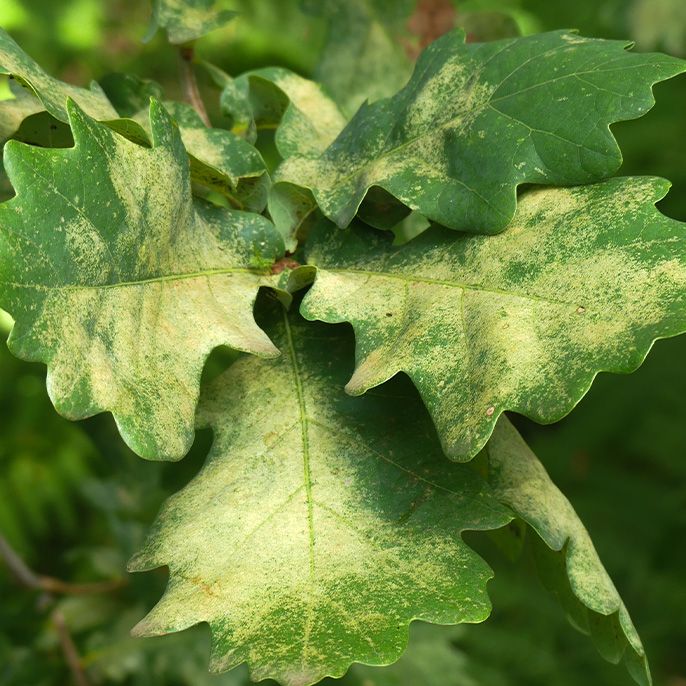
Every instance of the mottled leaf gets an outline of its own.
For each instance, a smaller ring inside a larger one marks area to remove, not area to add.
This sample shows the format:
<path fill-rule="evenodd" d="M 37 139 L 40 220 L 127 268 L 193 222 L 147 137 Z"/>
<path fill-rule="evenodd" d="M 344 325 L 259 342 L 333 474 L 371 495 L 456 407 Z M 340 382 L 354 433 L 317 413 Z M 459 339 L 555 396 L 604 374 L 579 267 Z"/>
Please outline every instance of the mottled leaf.
<path fill-rule="evenodd" d="M 412 71 L 412 62 L 407 53 L 409 38 L 407 24 L 417 0 L 396 0 L 390 3 L 385 0 L 307 0 L 304 5 L 307 11 L 326 18 L 328 26 L 327 37 L 316 73 L 316 78 L 329 90 L 348 116 L 352 116 L 364 101 L 372 102 L 391 95 L 405 85 Z"/>
<path fill-rule="evenodd" d="M 404 246 L 393 247 L 388 236 L 359 225 L 344 232 L 329 228 L 310 234 L 308 262 L 318 267 L 316 283 L 303 302 L 302 311 L 307 318 L 352 323 L 357 335 L 356 370 L 346 389 L 357 396 L 403 370 L 413 379 L 433 417 L 447 454 L 456 461 L 470 459 L 485 444 L 500 414 L 509 408 L 544 423 L 558 420 L 575 406 L 599 371 L 630 372 L 640 364 L 655 339 L 686 331 L 686 233 L 684 225 L 660 214 L 653 205 L 667 192 L 669 184 L 657 178 L 620 178 L 585 187 L 531 190 L 523 195 L 510 228 L 498 236 L 470 236 L 434 226 Z"/>
<path fill-rule="evenodd" d="M 311 685 L 326 675 L 339 676 L 355 661 L 383 666 L 397 659 L 406 646 L 409 624 L 414 618 L 443 624 L 485 620 L 490 610 L 485 586 L 490 570 L 461 540 L 464 529 L 489 529 L 503 525 L 512 515 L 490 498 L 481 477 L 468 467 L 445 461 L 426 412 L 407 379 L 398 379 L 376 394 L 353 399 L 341 391 L 352 346 L 350 333 L 344 328 L 312 324 L 277 312 L 273 323 L 265 328 L 284 352 L 275 362 L 245 356 L 204 389 L 198 416 L 199 426 L 212 426 L 216 438 L 206 464 L 194 480 L 166 502 L 142 551 L 131 560 L 130 569 L 140 571 L 168 564 L 171 579 L 164 597 L 133 632 L 138 635 L 155 635 L 181 630 L 202 621 L 209 623 L 212 633 L 211 671 L 222 671 L 246 661 L 255 680 L 272 677 L 289 686 Z"/>
<path fill-rule="evenodd" d="M 592 636 L 599 651 L 606 659 L 614 663 L 623 662 L 638 684 L 647 686 L 652 683 L 644 649 L 626 608 L 599 558 L 588 533 L 569 502 L 553 483 L 542 465 L 507 419 L 501 417 L 485 450 L 488 461 L 488 480 L 497 498 L 534 529 L 541 539 L 536 548 L 543 578 L 550 590 L 556 593 L 576 626 Z"/>
<path fill-rule="evenodd" d="M 165 110 L 154 101 L 151 109 L 152 149 L 135 145 L 84 114 L 72 102 L 69 112 L 76 145 L 70 149 L 40 149 L 11 141 L 6 145 L 5 165 L 18 196 L 0 207 L 0 303 L 17 320 L 8 344 L 19 357 L 48 364 L 48 391 L 58 411 L 73 420 L 106 410 L 112 412 L 125 440 L 138 454 L 151 459 L 178 459 L 184 455 L 193 440 L 194 415 L 202 366 L 212 348 L 223 345 L 269 357 L 278 352 L 252 319 L 252 305 L 259 287 L 273 281 L 262 272 L 283 250 L 283 243 L 271 224 L 259 215 L 210 207 L 191 200 L 187 157 L 177 131 Z"/>
<path fill-rule="evenodd" d="M 222 110 L 234 120 L 233 131 L 253 139 L 259 129 L 274 129 L 276 146 L 281 156 L 285 158 L 295 155 L 308 155 L 321 153 L 329 146 L 344 127 L 347 120 L 337 106 L 318 84 L 281 67 L 271 67 L 248 72 L 234 79 L 225 77 L 221 99 Z"/>
<path fill-rule="evenodd" d="M 221 102 L 223 111 L 234 120 L 232 131 L 254 141 L 259 131 L 273 130 L 277 150 L 283 159 L 296 155 L 315 155 L 323 152 L 345 126 L 346 119 L 335 104 L 319 85 L 283 68 L 272 67 L 248 72 L 234 80 L 213 68 L 214 78 L 223 84 Z M 295 250 L 298 238 L 309 230 L 319 218 L 316 203 L 310 191 L 288 183 L 282 183 L 269 194 L 269 212 L 277 228 L 283 236 L 288 250 Z"/>
<path fill-rule="evenodd" d="M 160 28 L 166 29 L 169 41 L 174 44 L 180 44 L 189 42 L 199 38 L 210 32 L 223 26 L 233 19 L 237 13 L 230 8 L 231 3 L 226 0 L 153 0 L 153 15 L 144 41 L 150 40 Z"/>
<path fill-rule="evenodd" d="M 609 128 L 610 123 L 642 116 L 653 104 L 651 85 L 685 71 L 685 62 L 665 55 L 627 53 L 625 42 L 587 39 L 568 32 L 556 32 L 479 44 L 464 44 L 464 33 L 455 30 L 436 41 L 421 55 L 409 84 L 393 97 L 362 108 L 322 156 L 290 157 L 281 167 L 274 178 L 311 189 L 323 213 L 340 226 L 348 226 L 369 189 L 377 185 L 430 220 L 450 228 L 477 233 L 500 233 L 510 221 L 516 208 L 516 187 L 524 183 L 563 185 L 593 182 L 611 175 L 621 164 L 621 155 Z"/>
<path fill-rule="evenodd" d="M 257 149 L 245 140 L 227 130 L 206 127 L 193 107 L 185 103 L 165 102 L 164 106 L 179 126 L 183 143 L 190 157 L 191 179 L 224 195 L 236 209 L 260 212 L 266 207 L 270 181 L 264 162 Z M 146 112 L 140 113 L 133 118 L 145 128 L 149 129 Z"/>
<path fill-rule="evenodd" d="M 68 97 L 72 99 L 89 115 L 97 119 L 115 119 L 118 115 L 98 84 L 94 82 L 89 90 L 67 84 L 48 75 L 32 58 L 28 56 L 4 30 L 0 27 L 0 73 L 10 74 L 27 86 L 35 93 L 49 113 L 60 121 L 68 121 L 66 106 Z"/>

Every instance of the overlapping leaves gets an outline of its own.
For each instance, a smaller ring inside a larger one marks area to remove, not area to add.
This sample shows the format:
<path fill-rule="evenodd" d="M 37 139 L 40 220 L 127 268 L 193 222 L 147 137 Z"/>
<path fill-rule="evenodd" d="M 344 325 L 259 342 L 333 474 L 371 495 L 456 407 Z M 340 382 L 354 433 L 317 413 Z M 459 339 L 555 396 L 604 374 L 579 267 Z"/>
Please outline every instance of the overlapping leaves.
<path fill-rule="evenodd" d="M 189 105 L 152 103 L 150 124 L 132 105 L 155 85 L 127 80 L 119 115 L 98 86 L 88 92 L 50 79 L 4 32 L 0 34 L 0 66 L 30 90 L 5 110 L 0 136 L 12 136 L 25 117 L 40 109 L 73 128 L 75 148 L 48 151 L 10 143 L 5 158 L 18 197 L 0 208 L 0 301 L 17 319 L 9 344 L 19 356 L 48 363 L 48 387 L 57 409 L 73 419 L 109 409 L 130 446 L 146 457 L 179 459 L 191 443 L 202 368 L 209 351 L 222 344 L 260 356 L 243 358 L 205 388 L 197 418 L 215 431 L 215 443 L 202 472 L 166 505 L 132 569 L 169 565 L 171 577 L 165 597 L 135 631 L 140 634 L 166 634 L 206 620 L 213 631 L 212 669 L 223 670 L 247 661 L 255 678 L 275 677 L 285 684 L 312 684 L 325 675 L 341 675 L 353 661 L 385 665 L 400 656 L 413 618 L 442 623 L 480 621 L 488 615 L 487 566 L 460 538 L 465 529 L 497 529 L 517 516 L 538 533 L 542 574 L 578 625 L 592 633 L 601 652 L 612 661 L 624 660 L 638 682 L 650 683 L 643 649 L 626 610 L 576 515 L 501 412 L 511 409 L 551 422 L 572 409 L 599 370 L 629 371 L 638 365 L 655 339 L 686 330 L 686 242 L 682 227 L 653 208 L 667 186 L 657 179 L 618 179 L 589 187 L 530 190 L 516 200 L 517 185 L 587 183 L 609 176 L 622 161 L 608 125 L 639 116 L 652 106 L 651 85 L 685 70 L 684 63 L 666 56 L 628 54 L 623 43 L 587 39 L 565 32 L 467 46 L 457 31 L 439 40 L 423 54 L 408 85 L 389 99 L 366 105 L 345 125 L 363 96 L 350 64 L 362 62 L 378 75 L 365 94 L 372 100 L 395 92 L 407 74 L 401 44 L 377 29 L 394 24 L 400 32 L 409 2 L 380 22 L 375 0 L 356 0 L 345 6 L 327 2 L 314 8 L 353 31 L 357 44 L 332 32 L 320 73 L 339 105 L 318 85 L 283 69 L 259 69 L 233 80 L 221 74 L 223 110 L 233 119 L 233 132 L 207 128 Z M 296 264 L 278 259 L 309 232 L 306 266 L 291 283 L 301 287 L 317 267 L 317 280 L 301 308 L 307 318 L 352 323 L 357 337 L 356 368 L 347 390 L 359 395 L 402 371 L 412 378 L 439 431 L 440 440 L 409 381 L 400 378 L 358 399 L 341 393 L 353 347 L 349 333 L 262 305 L 259 312 L 283 353 L 278 350 L 252 318 L 257 289 L 278 283 L 272 273 Z M 213 0 L 157 0 L 152 28 L 165 27 L 172 42 L 188 42 L 231 19 L 233 12 Z M 214 207 L 191 199 L 191 180 L 224 194 L 235 207 L 263 212 L 270 181 L 254 143 L 259 129 L 273 129 L 281 163 L 267 209 L 277 228 L 260 215 Z M 402 248 L 358 221 L 347 233 L 313 218 L 321 211 L 341 227 L 349 225 L 365 200 L 360 219 L 384 229 L 408 214 L 441 223 Z M 345 56 L 348 67 L 336 72 L 332 55 Z M 445 459 L 467 460 L 485 448 L 473 465 L 458 465 Z"/>
<path fill-rule="evenodd" d="M 515 213 L 517 186 L 524 183 L 563 185 L 593 182 L 611 175 L 619 166 L 622 157 L 608 127 L 610 123 L 642 116 L 653 104 L 651 85 L 685 71 L 685 62 L 667 56 L 626 52 L 626 43 L 583 38 L 564 31 L 480 44 L 464 44 L 464 33 L 456 30 L 443 36 L 424 51 L 407 86 L 391 98 L 362 106 L 344 130 L 322 155 L 291 158 L 283 164 L 276 179 L 309 188 L 325 215 L 342 227 L 349 225 L 369 189 L 377 185 L 414 210 L 447 227 L 470 232 L 492 234 L 502 231 Z"/>
<path fill-rule="evenodd" d="M 440 623 L 478 622 L 489 614 L 485 586 L 490 571 L 459 537 L 463 529 L 496 529 L 518 515 L 540 531 L 546 544 L 557 552 L 571 540 L 566 572 L 564 559 L 561 588 L 572 586 L 580 612 L 590 606 L 603 630 L 612 629 L 619 611 L 623 634 L 615 639 L 618 646 L 630 640 L 639 660 L 644 654 L 633 626 L 573 511 L 504 417 L 488 453 L 488 482 L 469 467 L 445 460 L 425 411 L 407 380 L 397 379 L 372 397 L 347 398 L 341 388 L 350 351 L 350 335 L 345 329 L 308 324 L 296 316 L 275 313 L 267 329 L 285 353 L 276 362 L 245 357 L 207 387 L 199 408 L 199 424 L 213 427 L 216 440 L 203 470 L 187 487 L 167 501 L 143 550 L 132 561 L 129 568 L 138 571 L 164 565 L 170 568 L 170 585 L 161 601 L 134 631 L 143 636 L 181 630 L 199 622 L 209 622 L 213 637 L 211 669 L 219 672 L 246 661 L 255 680 L 272 677 L 289 686 L 313 684 L 327 674 L 339 677 L 353 661 L 379 665 L 395 661 L 406 645 L 408 622 L 417 618 Z"/>
<path fill-rule="evenodd" d="M 247 660 L 253 679 L 272 677 L 292 686 L 314 683 L 326 675 L 340 676 L 354 660 L 377 665 L 395 661 L 406 645 L 408 623 L 415 617 L 445 623 L 484 620 L 490 608 L 484 587 L 490 570 L 460 539 L 463 529 L 497 528 L 507 522 L 509 513 L 490 497 L 484 483 L 467 468 L 454 466 L 443 457 L 423 408 L 401 383 L 380 396 L 352 399 L 341 392 L 351 341 L 347 332 L 276 313 L 283 318 L 267 328 L 285 354 L 270 364 L 251 357 L 239 361 L 206 389 L 199 410 L 199 423 L 214 428 L 215 442 L 202 473 L 165 506 L 144 550 L 130 564 L 135 571 L 168 564 L 171 571 L 170 585 L 163 599 L 135 631 L 147 635 L 179 630 L 205 620 L 213 630 L 212 670 L 221 671 Z"/>

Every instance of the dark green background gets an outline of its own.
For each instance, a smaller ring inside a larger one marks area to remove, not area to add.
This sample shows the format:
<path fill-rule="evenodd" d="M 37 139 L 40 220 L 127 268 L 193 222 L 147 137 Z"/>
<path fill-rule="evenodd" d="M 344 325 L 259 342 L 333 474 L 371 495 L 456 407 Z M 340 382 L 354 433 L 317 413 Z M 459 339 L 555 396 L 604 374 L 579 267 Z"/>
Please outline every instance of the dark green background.
<path fill-rule="evenodd" d="M 648 650 L 657 685 L 686 686 L 686 337 L 656 343 L 644 366 L 630 377 L 600 375 L 589 394 L 566 420 L 545 428 L 515 417 L 516 422 L 584 520 L 609 571 L 624 598 Z M 43 367 L 15 361 L 2 345 L 0 359 L 0 531 L 37 571 L 73 581 L 119 576 L 164 497 L 187 481 L 201 463 L 211 437 L 200 434 L 190 457 L 175 466 L 144 463 L 121 446 L 110 417 L 102 416 L 74 425 L 56 416 L 46 396 Z M 451 660 L 437 661 L 438 683 L 457 686 L 629 685 L 628 674 L 603 662 L 587 638 L 575 632 L 525 564 L 513 565 L 488 549 L 497 576 L 491 587 L 495 610 L 484 625 L 444 630 L 436 635 L 454 646 Z M 48 72 L 81 86 L 111 71 L 125 71 L 160 80 L 171 97 L 178 97 L 176 56 L 161 34 L 144 46 L 140 41 L 148 21 L 148 3 L 137 0 L 1 0 L 0 23 Z M 154 603 L 165 583 L 165 572 L 134 576 L 127 587 L 108 597 L 69 598 L 60 604 L 94 684 L 170 685 L 239 684 L 244 676 L 205 677 L 208 637 L 203 628 L 165 639 L 129 640 L 127 630 Z M 473 35 L 494 28 L 505 33 L 575 27 L 588 36 L 636 39 L 639 48 L 686 56 L 686 2 L 682 0 L 511 0 L 457 2 L 458 16 L 471 25 Z M 200 41 L 199 55 L 233 73 L 259 66 L 278 63 L 310 76 L 325 36 L 320 21 L 301 17 L 295 0 L 236 0 L 244 18 Z M 675 185 L 660 209 L 678 219 L 686 219 L 686 77 L 656 87 L 657 106 L 644 119 L 613 126 L 626 159 L 620 173 L 664 175 Z M 0 686 L 64 686 L 70 679 L 42 598 L 15 585 L 0 567 Z M 399 679 L 420 686 L 420 676 L 400 671 Z M 216 113 L 215 94 L 207 88 L 209 108 Z"/>

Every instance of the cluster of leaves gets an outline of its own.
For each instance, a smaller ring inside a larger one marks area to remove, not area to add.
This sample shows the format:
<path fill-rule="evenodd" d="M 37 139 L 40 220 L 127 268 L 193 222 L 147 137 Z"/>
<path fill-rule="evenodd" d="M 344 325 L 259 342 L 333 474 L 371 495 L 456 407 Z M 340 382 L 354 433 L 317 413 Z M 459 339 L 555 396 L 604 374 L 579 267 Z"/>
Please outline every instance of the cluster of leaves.
<path fill-rule="evenodd" d="M 230 129 L 206 127 L 191 105 L 166 101 L 159 85 L 123 75 L 83 90 L 51 78 L 5 32 L 0 33 L 0 67 L 19 85 L 0 109 L 5 168 L 17 196 L 0 206 L 0 303 L 16 320 L 8 344 L 16 356 L 48 365 L 48 391 L 56 409 L 71 420 L 111 411 L 127 446 L 149 460 L 179 460 L 189 451 L 197 428 L 212 428 L 215 440 L 201 473 L 167 501 L 146 541 L 128 564 L 133 572 L 168 565 L 171 579 L 163 598 L 133 632 L 155 636 L 207 622 L 212 630 L 211 670 L 224 671 L 245 661 L 253 679 L 273 678 L 294 686 L 342 676 L 353 662 L 382 666 L 397 661 L 406 646 L 409 624 L 416 619 L 443 624 L 482 622 L 491 610 L 486 588 L 491 568 L 463 539 L 464 531 L 498 531 L 498 543 L 516 554 L 526 533 L 539 572 L 577 626 L 592 635 L 601 655 L 626 666 L 639 684 L 651 682 L 645 654 L 631 620 L 575 512 L 503 413 L 509 409 L 541 422 L 557 421 L 575 406 L 599 371 L 630 372 L 640 364 L 655 340 L 686 331 L 686 265 L 683 226 L 654 209 L 669 184 L 654 178 L 610 178 L 622 160 L 609 124 L 642 116 L 653 104 L 651 85 L 686 70 L 683 62 L 663 55 L 631 53 L 623 42 L 589 39 L 564 31 L 483 43 L 465 43 L 463 31 L 451 30 L 422 51 L 413 72 L 402 34 L 416 3 L 397 3 L 397 14 L 384 15 L 382 1 L 322 2 L 310 8 L 350 33 L 330 32 L 316 84 L 282 68 L 252 70 L 234 79 L 209 64 Z M 218 2 L 158 0 L 151 31 L 163 26 L 172 42 L 187 42 L 234 17 Z M 208 357 L 220 345 L 244 353 L 213 380 L 200 384 Z M 266 130 L 273 132 L 277 161 L 268 168 L 258 149 Z"/>

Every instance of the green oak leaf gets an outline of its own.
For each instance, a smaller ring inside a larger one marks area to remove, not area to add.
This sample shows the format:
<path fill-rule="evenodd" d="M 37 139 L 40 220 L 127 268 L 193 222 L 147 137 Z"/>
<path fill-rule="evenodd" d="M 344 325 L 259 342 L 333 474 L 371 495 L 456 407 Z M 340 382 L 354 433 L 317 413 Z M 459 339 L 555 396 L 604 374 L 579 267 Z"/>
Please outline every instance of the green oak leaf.
<path fill-rule="evenodd" d="M 328 25 L 327 37 L 316 73 L 316 78 L 329 90 L 348 116 L 352 116 L 364 101 L 374 101 L 394 94 L 409 80 L 413 66 L 402 39 L 409 36 L 406 25 L 416 4 L 416 0 L 396 0 L 390 3 L 385 0 L 308 0 L 305 4 L 306 11 L 326 18 Z"/>
<path fill-rule="evenodd" d="M 464 44 L 464 33 L 454 30 L 436 41 L 422 53 L 409 84 L 391 98 L 362 107 L 323 155 L 291 157 L 281 165 L 274 179 L 309 188 L 325 215 L 341 227 L 349 225 L 370 187 L 379 186 L 413 210 L 446 227 L 477 233 L 500 233 L 510 221 L 516 208 L 516 189 L 519 184 L 567 185 L 593 182 L 611 175 L 621 164 L 621 154 L 608 126 L 612 123 L 642 116 L 654 103 L 650 86 L 686 70 L 685 61 L 664 55 L 627 53 L 625 42 L 583 38 L 570 32 L 556 32 L 479 44 Z"/>
<path fill-rule="evenodd" d="M 257 131 L 261 129 L 275 129 L 275 142 L 280 155 L 285 158 L 295 155 L 307 155 L 323 153 L 345 126 L 347 120 L 334 102 L 320 85 L 284 68 L 278 67 L 270 67 L 246 72 L 235 79 L 224 75 L 221 99 L 222 111 L 234 120 L 233 132 L 246 136 L 253 140 Z"/>
<path fill-rule="evenodd" d="M 85 113 L 97 119 L 110 119 L 117 118 L 117 113 L 98 84 L 93 82 L 90 90 L 70 85 L 51 77 L 30 57 L 22 50 L 6 31 L 0 28 L 0 73 L 10 74 L 33 91 L 46 109 L 53 117 L 64 122 L 68 121 L 66 105 L 68 97 L 74 100 Z"/>
<path fill-rule="evenodd" d="M 221 28 L 234 18 L 238 13 L 229 8 L 231 3 L 226 0 L 153 0 L 153 15 L 146 35 L 143 40 L 147 42 L 154 36 L 159 28 L 166 29 L 169 41 L 174 44 L 181 44 L 193 41 L 216 29 Z"/>
<path fill-rule="evenodd" d="M 569 502 L 553 483 L 543 466 L 506 418 L 501 417 L 484 451 L 488 461 L 488 480 L 498 500 L 509 507 L 515 515 L 525 521 L 538 535 L 535 545 L 542 577 L 547 586 L 558 596 L 569 616 L 577 627 L 592 636 L 600 654 L 612 663 L 623 662 L 637 683 L 647 686 L 651 683 L 650 673 L 644 649 L 626 608 L 599 558 L 588 533 Z"/>
<path fill-rule="evenodd" d="M 191 174 L 193 180 L 224 195 L 234 208 L 256 212 L 261 212 L 266 207 L 270 181 L 263 159 L 255 147 L 240 137 L 223 129 L 206 127 L 195 109 L 190 104 L 164 101 L 164 107 L 171 115 L 178 125 L 183 143 L 189 155 Z M 134 120 L 141 124 L 143 128 L 149 130 L 147 110 L 134 116 Z"/>
<path fill-rule="evenodd" d="M 357 335 L 356 371 L 346 387 L 349 393 L 359 395 L 402 371 L 413 379 L 435 422 L 447 456 L 458 461 L 470 459 L 484 446 L 503 410 L 513 410 L 544 423 L 558 421 L 584 396 L 598 371 L 630 372 L 640 365 L 655 339 L 686 332 L 686 232 L 683 224 L 659 214 L 653 204 L 665 195 L 670 184 L 658 178 L 618 178 L 590 186 L 531 190 L 520 197 L 517 212 L 507 231 L 495 237 L 461 234 L 435 226 L 403 246 L 393 247 L 388 235 L 360 225 L 343 232 L 328 226 L 310 234 L 307 262 L 317 267 L 317 280 L 300 307 L 305 318 L 352 323 Z"/>
<path fill-rule="evenodd" d="M 276 148 L 283 159 L 296 155 L 320 154 L 327 148 L 345 126 L 346 119 L 337 106 L 319 85 L 284 68 L 274 67 L 250 71 L 233 80 L 216 68 L 207 65 L 216 81 L 223 86 L 221 101 L 222 109 L 233 121 L 232 131 L 254 141 L 259 131 L 273 130 Z M 277 228 L 284 237 L 287 249 L 294 251 L 299 237 L 307 232 L 321 218 L 311 191 L 286 183 L 282 183 L 269 191 L 269 213 Z"/>
<path fill-rule="evenodd" d="M 208 622 L 212 631 L 211 671 L 222 671 L 247 661 L 254 681 L 271 677 L 289 686 L 311 685 L 325 676 L 341 676 L 353 661 L 380 666 L 395 661 L 406 647 L 409 623 L 415 619 L 448 624 L 482 621 L 490 611 L 485 584 L 490 575 L 487 565 L 464 544 L 460 533 L 466 529 L 490 529 L 504 525 L 512 515 L 491 498 L 483 479 L 472 468 L 445 460 L 426 412 L 407 379 L 398 379 L 376 394 L 351 399 L 342 389 L 353 338 L 345 328 L 308 323 L 296 316 L 272 311 L 273 323 L 265 327 L 284 353 L 274 362 L 246 356 L 203 389 L 197 425 L 213 427 L 215 440 L 205 465 L 193 481 L 166 502 L 143 548 L 129 563 L 133 572 L 169 565 L 170 583 L 158 605 L 134 628 L 134 635 L 157 635 L 181 630 L 200 622 Z"/>
<path fill-rule="evenodd" d="M 152 459 L 178 459 L 184 455 L 193 441 L 194 415 L 203 363 L 213 348 L 222 345 L 268 357 L 279 353 L 253 319 L 252 307 L 259 287 L 274 282 L 265 272 L 265 265 L 283 254 L 283 242 L 269 221 L 258 215 L 223 209 L 192 201 L 187 157 L 177 130 L 162 106 L 154 100 L 150 111 L 153 146 L 147 149 L 130 142 L 84 114 L 72 101 L 68 110 L 76 144 L 71 149 L 42 149 L 11 141 L 5 147 L 5 166 L 18 195 L 0 207 L 0 304 L 17 320 L 8 343 L 16 356 L 48 364 L 47 388 L 57 410 L 70 419 L 83 418 L 102 411 L 111 411 L 127 444 L 140 455 Z"/>
<path fill-rule="evenodd" d="M 149 144 L 148 105 L 150 97 L 160 97 L 161 89 L 157 83 L 122 74 L 111 75 L 103 81 L 121 109 L 118 113 L 99 84 L 94 83 L 91 91 L 75 87 L 49 76 L 0 28 L 0 73 L 10 73 L 30 87 L 49 114 L 60 122 L 69 123 L 66 105 L 67 98 L 72 98 L 86 114 L 106 123 L 109 127 L 136 143 Z M 207 129 L 190 105 L 167 102 L 167 107 L 178 121 L 185 146 L 191 158 L 191 173 L 194 180 L 225 195 L 236 209 L 260 212 L 265 208 L 270 181 L 259 153 L 246 142 L 221 129 Z M 21 123 L 18 119 L 24 109 L 11 100 L 0 102 L 0 142 L 3 137 L 3 129 L 10 129 Z M 27 142 L 43 144 L 46 140 L 43 131 L 52 123 L 42 119 L 37 133 L 21 137 Z M 144 103 L 145 111 L 133 114 L 134 105 Z M 41 108 L 35 107 L 24 115 L 39 112 Z"/>

